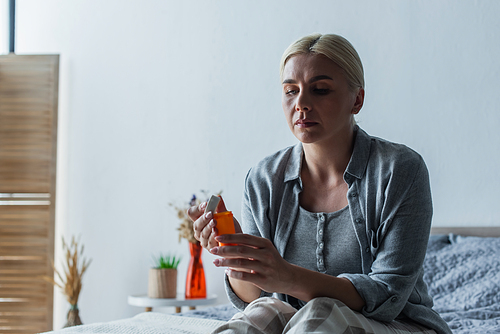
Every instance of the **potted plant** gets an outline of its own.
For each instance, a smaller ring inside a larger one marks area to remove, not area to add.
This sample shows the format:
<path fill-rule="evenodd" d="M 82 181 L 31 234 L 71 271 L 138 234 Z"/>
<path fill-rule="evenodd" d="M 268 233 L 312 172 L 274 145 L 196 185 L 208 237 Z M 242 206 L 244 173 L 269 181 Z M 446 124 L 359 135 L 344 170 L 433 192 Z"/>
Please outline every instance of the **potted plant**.
<path fill-rule="evenodd" d="M 148 298 L 175 298 L 177 289 L 177 268 L 180 262 L 180 258 L 175 256 L 169 256 L 171 255 L 164 256 L 160 254 L 159 258 L 154 258 L 154 267 L 150 268 L 148 284 Z"/>

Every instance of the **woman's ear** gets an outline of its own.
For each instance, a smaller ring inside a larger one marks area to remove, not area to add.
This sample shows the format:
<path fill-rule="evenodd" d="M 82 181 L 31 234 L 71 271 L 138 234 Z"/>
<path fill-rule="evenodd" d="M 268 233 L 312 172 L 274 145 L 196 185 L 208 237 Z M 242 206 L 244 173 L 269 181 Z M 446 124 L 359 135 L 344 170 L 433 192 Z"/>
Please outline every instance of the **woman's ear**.
<path fill-rule="evenodd" d="M 363 105 L 364 101 L 365 92 L 363 88 L 359 88 L 356 94 L 355 98 L 355 102 L 352 109 L 351 113 L 354 114 L 358 114 L 361 109 Z"/>

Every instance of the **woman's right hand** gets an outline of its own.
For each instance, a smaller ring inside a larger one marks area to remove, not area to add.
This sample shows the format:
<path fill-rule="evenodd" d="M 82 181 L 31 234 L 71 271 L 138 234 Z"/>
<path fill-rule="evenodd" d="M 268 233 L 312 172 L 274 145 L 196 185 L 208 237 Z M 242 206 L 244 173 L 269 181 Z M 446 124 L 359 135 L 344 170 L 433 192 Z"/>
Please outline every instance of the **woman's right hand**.
<path fill-rule="evenodd" d="M 215 238 L 218 234 L 216 226 L 217 221 L 213 219 L 213 213 L 209 212 L 205 214 L 204 211 L 207 205 L 207 201 L 198 205 L 190 207 L 187 212 L 188 215 L 193 222 L 194 235 L 195 237 L 205 249 L 209 250 L 219 245 Z M 227 211 L 226 207 L 222 198 L 218 205 L 216 211 L 218 213 Z M 239 224 L 235 218 L 233 218 L 236 233 L 241 233 L 242 231 Z"/>

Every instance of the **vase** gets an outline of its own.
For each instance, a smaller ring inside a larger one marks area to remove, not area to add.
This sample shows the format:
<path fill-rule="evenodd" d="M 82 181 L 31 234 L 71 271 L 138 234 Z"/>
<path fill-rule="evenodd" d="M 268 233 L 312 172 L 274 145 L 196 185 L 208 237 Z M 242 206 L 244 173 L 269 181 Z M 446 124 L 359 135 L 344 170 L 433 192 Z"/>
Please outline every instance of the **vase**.
<path fill-rule="evenodd" d="M 191 257 L 190 258 L 186 280 L 185 297 L 186 299 L 201 298 L 206 298 L 206 286 L 205 275 L 201 255 L 203 249 L 199 242 L 193 243 L 189 243 Z"/>
<path fill-rule="evenodd" d="M 80 320 L 79 314 L 79 310 L 77 305 L 75 304 L 76 305 L 71 305 L 70 309 L 68 312 L 67 317 L 67 321 L 65 325 L 64 324 L 64 328 L 69 327 L 80 325 L 82 325 L 81 318 Z"/>
<path fill-rule="evenodd" d="M 177 269 L 165 268 L 150 268 L 149 272 L 148 281 L 148 298 L 176 298 L 177 284 Z"/>

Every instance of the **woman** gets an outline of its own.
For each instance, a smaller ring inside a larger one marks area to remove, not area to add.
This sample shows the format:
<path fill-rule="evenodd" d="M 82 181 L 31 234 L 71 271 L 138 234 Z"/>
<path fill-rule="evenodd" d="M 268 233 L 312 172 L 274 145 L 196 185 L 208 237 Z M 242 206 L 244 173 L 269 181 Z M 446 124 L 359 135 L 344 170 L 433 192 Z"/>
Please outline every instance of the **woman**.
<path fill-rule="evenodd" d="M 423 263 L 431 224 L 432 206 L 428 174 L 424 161 L 417 153 L 407 147 L 370 136 L 356 125 L 354 117 L 362 108 L 365 94 L 362 64 L 358 54 L 349 42 L 340 36 L 316 34 L 299 39 L 286 50 L 281 60 L 282 106 L 290 129 L 300 143 L 269 156 L 249 171 L 246 179 L 242 213 L 242 225 L 235 221 L 237 234 L 218 236 L 213 213 L 203 214 L 206 203 L 190 208 L 189 213 L 194 222 L 195 236 L 211 253 L 221 257 L 214 261 L 215 266 L 226 267 L 226 290 L 233 305 L 242 311 L 216 332 L 310 332 L 343 333 L 355 327 L 361 333 L 451 333 L 447 325 L 432 308 L 432 302 L 423 279 Z M 218 242 L 238 244 L 234 246 L 219 247 Z M 223 203 L 217 210 L 225 211 Z M 279 298 L 270 298 L 274 292 Z"/>

